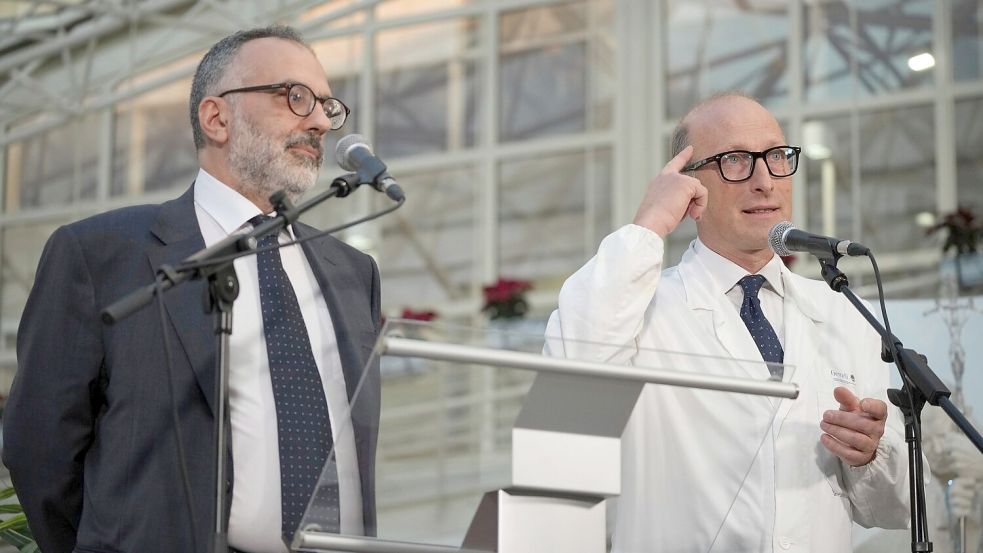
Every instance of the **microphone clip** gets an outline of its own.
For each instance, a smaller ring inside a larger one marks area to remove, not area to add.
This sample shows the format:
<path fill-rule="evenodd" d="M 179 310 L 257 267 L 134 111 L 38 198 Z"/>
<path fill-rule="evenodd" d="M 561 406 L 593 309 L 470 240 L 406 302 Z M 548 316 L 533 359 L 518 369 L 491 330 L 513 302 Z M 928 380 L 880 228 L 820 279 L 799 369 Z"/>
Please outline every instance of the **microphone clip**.
<path fill-rule="evenodd" d="M 840 292 L 843 286 L 848 286 L 849 282 L 847 276 L 836 267 L 837 259 L 820 258 L 818 259 L 821 269 L 821 275 L 832 290 L 836 292 Z"/>
<path fill-rule="evenodd" d="M 346 197 L 359 186 L 364 182 L 358 173 L 352 173 L 344 174 L 335 178 L 329 186 L 330 189 L 337 190 L 336 197 Z"/>

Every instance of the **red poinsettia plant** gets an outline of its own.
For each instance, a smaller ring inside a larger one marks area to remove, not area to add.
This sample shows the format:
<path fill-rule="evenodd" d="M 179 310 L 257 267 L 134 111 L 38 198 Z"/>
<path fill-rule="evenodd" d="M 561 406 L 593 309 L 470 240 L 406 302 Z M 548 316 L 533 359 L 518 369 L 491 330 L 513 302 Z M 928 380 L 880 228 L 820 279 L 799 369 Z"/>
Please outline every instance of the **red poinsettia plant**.
<path fill-rule="evenodd" d="M 482 287 L 485 301 L 482 311 L 488 313 L 491 319 L 510 319 L 523 317 L 528 310 L 528 304 L 525 298 L 525 293 L 533 288 L 529 281 L 516 279 L 500 278 L 493 285 Z"/>
<path fill-rule="evenodd" d="M 437 312 L 430 310 L 416 310 L 409 308 L 404 308 L 401 315 L 401 319 L 427 322 L 432 321 L 437 317 Z"/>
<path fill-rule="evenodd" d="M 957 255 L 975 253 L 979 244 L 983 239 L 983 224 L 969 208 L 961 207 L 955 211 L 944 216 L 942 221 L 928 229 L 926 234 L 932 234 L 944 229 L 947 233 L 943 249 L 944 253 L 954 248 Z"/>

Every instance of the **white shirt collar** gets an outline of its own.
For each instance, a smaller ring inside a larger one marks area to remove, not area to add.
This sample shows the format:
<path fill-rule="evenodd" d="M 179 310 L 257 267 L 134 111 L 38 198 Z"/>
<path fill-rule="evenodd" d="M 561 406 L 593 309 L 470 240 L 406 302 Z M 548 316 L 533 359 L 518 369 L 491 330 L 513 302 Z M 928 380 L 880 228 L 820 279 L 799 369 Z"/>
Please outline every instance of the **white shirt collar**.
<path fill-rule="evenodd" d="M 706 268 L 715 290 L 723 295 L 733 288 L 740 279 L 749 274 L 746 270 L 709 248 L 698 237 L 694 242 L 694 254 Z M 782 274 L 782 268 L 783 262 L 779 256 L 773 255 L 769 262 L 756 273 L 764 276 L 768 284 L 780 297 L 784 297 L 784 288 Z"/>
<path fill-rule="evenodd" d="M 223 183 L 203 169 L 200 169 L 195 181 L 194 194 L 195 201 L 227 234 L 231 234 L 242 227 L 250 218 L 263 213 L 257 206 L 234 189 Z"/>

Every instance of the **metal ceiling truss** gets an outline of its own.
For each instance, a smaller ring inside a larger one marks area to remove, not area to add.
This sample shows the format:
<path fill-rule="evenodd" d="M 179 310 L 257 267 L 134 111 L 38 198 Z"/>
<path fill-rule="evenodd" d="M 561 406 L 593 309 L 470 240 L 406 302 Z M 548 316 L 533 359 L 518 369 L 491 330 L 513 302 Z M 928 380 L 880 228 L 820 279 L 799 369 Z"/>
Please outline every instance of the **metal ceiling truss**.
<path fill-rule="evenodd" d="M 91 112 L 111 107 L 120 102 L 193 74 L 197 59 L 179 63 L 181 59 L 206 49 L 218 39 L 239 29 L 278 22 L 291 24 L 312 7 L 325 5 L 324 0 L 277 0 L 260 3 L 244 0 L 81 0 L 77 2 L 55 1 L 24 1 L 17 13 L 0 12 L 0 45 L 0 146 L 29 138 Z M 324 25 L 332 20 L 372 6 L 376 1 L 335 0 L 339 8 L 297 27 L 301 29 Z M 162 67 L 161 74 L 138 81 L 134 79 Z"/>

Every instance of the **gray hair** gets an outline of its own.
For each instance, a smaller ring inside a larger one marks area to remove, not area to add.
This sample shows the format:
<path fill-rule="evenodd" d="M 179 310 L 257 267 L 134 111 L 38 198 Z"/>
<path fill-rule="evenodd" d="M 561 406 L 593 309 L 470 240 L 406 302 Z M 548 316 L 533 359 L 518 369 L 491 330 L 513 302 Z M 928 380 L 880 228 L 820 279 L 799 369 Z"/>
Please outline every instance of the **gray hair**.
<path fill-rule="evenodd" d="M 193 78 L 189 100 L 189 112 L 195 146 L 198 151 L 206 145 L 206 139 L 198 119 L 198 108 L 201 102 L 206 96 L 219 94 L 218 87 L 222 85 L 228 70 L 242 45 L 250 41 L 263 38 L 277 38 L 294 42 L 311 49 L 310 45 L 304 40 L 299 32 L 288 26 L 272 25 L 237 32 L 220 40 L 212 46 L 199 63 Z"/>
<path fill-rule="evenodd" d="M 690 144 L 689 130 L 686 124 L 686 121 L 690 115 L 707 106 L 721 99 L 733 97 L 745 98 L 761 105 L 761 102 L 755 97 L 741 90 L 731 89 L 733 90 L 726 90 L 715 93 L 694 105 L 681 119 L 672 132 L 670 146 L 670 158 L 675 157 L 677 155 Z"/>

